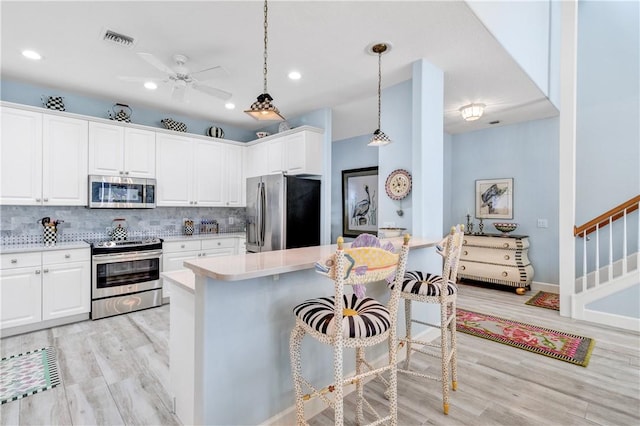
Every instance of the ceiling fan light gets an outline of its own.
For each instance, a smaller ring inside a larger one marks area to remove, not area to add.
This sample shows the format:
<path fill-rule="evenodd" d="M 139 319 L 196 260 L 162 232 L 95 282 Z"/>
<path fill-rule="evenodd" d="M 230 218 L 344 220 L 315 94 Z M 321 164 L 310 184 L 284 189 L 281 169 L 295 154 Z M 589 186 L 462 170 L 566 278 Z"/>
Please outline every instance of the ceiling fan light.
<path fill-rule="evenodd" d="M 368 146 L 377 147 L 384 146 L 389 144 L 393 141 L 383 132 L 379 129 L 376 129 L 373 134 L 372 138 L 368 144 Z"/>
<path fill-rule="evenodd" d="M 265 93 L 258 96 L 257 100 L 253 103 L 251 105 L 249 109 L 244 111 L 246 113 L 251 116 L 257 120 L 264 121 L 283 121 L 284 117 L 280 115 L 278 108 L 272 104 L 273 98 L 269 94 Z"/>
<path fill-rule="evenodd" d="M 483 114 L 484 110 L 486 106 L 485 104 L 477 103 L 473 103 L 468 105 L 467 105 L 460 108 L 460 112 L 462 116 L 465 121 L 474 121 L 479 119 Z"/>

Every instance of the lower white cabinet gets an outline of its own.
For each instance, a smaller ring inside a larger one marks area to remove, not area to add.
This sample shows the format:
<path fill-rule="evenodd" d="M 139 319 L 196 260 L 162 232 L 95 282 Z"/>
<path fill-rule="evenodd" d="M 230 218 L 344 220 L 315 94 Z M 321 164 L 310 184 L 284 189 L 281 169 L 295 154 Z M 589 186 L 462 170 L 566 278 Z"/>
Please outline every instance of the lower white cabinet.
<path fill-rule="evenodd" d="M 90 312 L 91 293 L 90 282 L 90 248 L 82 249 L 58 250 L 0 255 L 2 267 L 0 271 L 0 297 L 1 301 L 0 328 L 4 329 L 57 319 Z"/>
<path fill-rule="evenodd" d="M 163 272 L 166 272 L 187 269 L 183 266 L 185 261 L 202 257 L 224 256 L 237 254 L 244 251 L 244 238 L 232 237 L 219 237 L 221 238 L 200 239 L 196 239 L 173 241 L 163 243 Z M 163 285 L 163 299 L 170 297 L 170 291 L 168 286 Z"/>

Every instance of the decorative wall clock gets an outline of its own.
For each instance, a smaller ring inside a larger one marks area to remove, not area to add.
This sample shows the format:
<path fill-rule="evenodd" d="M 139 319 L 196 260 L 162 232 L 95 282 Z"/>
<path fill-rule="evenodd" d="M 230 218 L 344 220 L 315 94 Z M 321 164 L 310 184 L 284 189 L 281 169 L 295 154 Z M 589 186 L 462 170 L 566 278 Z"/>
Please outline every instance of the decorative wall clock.
<path fill-rule="evenodd" d="M 387 195 L 394 200 L 401 200 L 408 196 L 411 190 L 412 182 L 411 174 L 407 170 L 401 169 L 397 169 L 390 173 L 386 179 L 385 188 Z"/>

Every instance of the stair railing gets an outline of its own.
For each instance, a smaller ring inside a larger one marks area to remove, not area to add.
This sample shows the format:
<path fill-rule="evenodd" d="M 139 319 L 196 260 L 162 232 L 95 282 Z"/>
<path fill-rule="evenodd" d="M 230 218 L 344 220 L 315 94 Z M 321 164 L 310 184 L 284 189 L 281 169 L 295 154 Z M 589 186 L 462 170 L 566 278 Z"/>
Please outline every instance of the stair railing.
<path fill-rule="evenodd" d="M 606 281 L 613 280 L 613 222 L 621 218 L 623 227 L 622 234 L 622 274 L 629 273 L 628 256 L 627 248 L 628 244 L 628 231 L 627 220 L 630 213 L 640 208 L 640 194 L 606 212 L 586 223 L 578 227 L 574 226 L 574 235 L 583 239 L 583 274 L 581 282 L 581 289 L 577 293 L 587 290 L 587 279 L 588 275 L 587 262 L 587 243 L 590 239 L 588 235 L 595 232 L 595 250 L 594 287 L 600 286 L 600 229 L 609 225 L 608 245 L 609 249 L 608 258 L 608 276 Z M 640 246 L 640 214 L 638 214 L 638 243 Z"/>

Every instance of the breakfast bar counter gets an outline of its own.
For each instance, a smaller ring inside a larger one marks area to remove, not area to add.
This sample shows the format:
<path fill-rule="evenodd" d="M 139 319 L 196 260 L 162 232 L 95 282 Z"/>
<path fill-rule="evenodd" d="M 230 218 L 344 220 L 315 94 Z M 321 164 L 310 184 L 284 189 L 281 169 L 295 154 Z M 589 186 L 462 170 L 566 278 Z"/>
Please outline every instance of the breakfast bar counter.
<path fill-rule="evenodd" d="M 292 308 L 308 298 L 333 295 L 333 281 L 315 272 L 314 263 L 335 253 L 336 245 L 321 246 L 230 256 L 193 259 L 183 263 L 193 274 L 163 274 L 166 283 L 172 287 L 170 348 L 171 394 L 175 399 L 175 411 L 183 424 L 266 424 L 295 422 L 294 396 L 289 357 L 289 336 L 295 322 Z M 315 342 L 304 340 L 302 358 L 310 360 L 311 375 L 331 383 L 332 371 L 330 349 Z M 408 268 L 438 271 L 441 266 L 440 257 L 425 248 L 434 246 L 440 239 L 411 238 Z M 367 287 L 367 295 L 382 300 L 389 299 L 385 284 L 381 282 Z M 355 369 L 352 357 L 345 357 L 345 373 Z M 388 239 L 398 248 L 402 243 L 402 237 Z M 374 360 L 385 353 L 383 347 L 378 353 L 372 352 L 370 358 Z M 180 296 L 173 299 L 174 289 Z"/>

